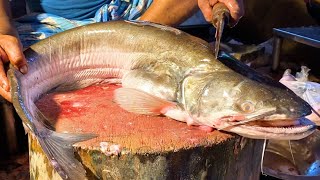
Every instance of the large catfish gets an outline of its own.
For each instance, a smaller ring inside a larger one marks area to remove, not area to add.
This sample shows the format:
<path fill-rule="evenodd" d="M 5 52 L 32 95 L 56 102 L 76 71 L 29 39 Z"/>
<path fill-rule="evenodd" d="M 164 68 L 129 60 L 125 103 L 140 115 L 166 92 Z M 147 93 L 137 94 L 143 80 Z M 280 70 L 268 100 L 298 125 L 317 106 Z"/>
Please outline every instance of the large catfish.
<path fill-rule="evenodd" d="M 24 123 L 37 138 L 57 171 L 65 179 L 82 179 L 85 173 L 80 163 L 73 157 L 72 144 L 93 137 L 92 135 L 81 135 L 55 132 L 48 124 L 46 119 L 36 107 L 35 102 L 45 93 L 56 91 L 64 91 L 82 88 L 97 83 L 122 83 L 122 88 L 115 90 L 115 101 L 123 108 L 131 112 L 152 115 L 164 115 L 191 125 L 199 125 L 235 133 L 247 137 L 259 139 L 301 139 L 311 134 L 315 128 L 314 124 L 305 119 L 298 119 L 311 113 L 311 107 L 304 101 L 282 85 L 257 73 L 228 56 L 221 57 L 221 61 L 217 60 L 206 42 L 176 29 L 170 27 L 144 22 L 120 22 L 98 23 L 77 28 L 52 36 L 30 47 L 24 52 L 29 64 L 29 72 L 25 76 L 13 68 L 9 70 L 8 75 L 10 80 L 13 104 Z"/>

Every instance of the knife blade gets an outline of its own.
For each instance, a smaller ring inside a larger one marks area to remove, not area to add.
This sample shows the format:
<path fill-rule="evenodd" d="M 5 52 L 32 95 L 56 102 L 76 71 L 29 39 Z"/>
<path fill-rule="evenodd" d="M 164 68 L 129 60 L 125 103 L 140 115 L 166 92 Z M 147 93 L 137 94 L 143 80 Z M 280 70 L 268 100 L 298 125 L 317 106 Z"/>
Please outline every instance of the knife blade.
<path fill-rule="evenodd" d="M 220 47 L 221 38 L 222 36 L 225 24 L 228 24 L 230 15 L 230 12 L 226 5 L 222 3 L 217 3 L 217 4 L 213 6 L 212 13 L 212 25 L 216 28 L 215 37 L 216 40 L 215 45 L 214 54 L 215 52 L 215 57 L 217 58 L 219 53 Z"/>

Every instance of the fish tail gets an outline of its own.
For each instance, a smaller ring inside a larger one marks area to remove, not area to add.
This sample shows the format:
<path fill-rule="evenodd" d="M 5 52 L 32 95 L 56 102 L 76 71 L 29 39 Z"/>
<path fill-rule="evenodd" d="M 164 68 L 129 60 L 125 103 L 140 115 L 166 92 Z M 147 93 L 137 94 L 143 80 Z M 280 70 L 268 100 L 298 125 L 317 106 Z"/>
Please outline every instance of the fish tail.
<path fill-rule="evenodd" d="M 37 128 L 37 134 L 38 140 L 43 150 L 47 156 L 52 165 L 56 171 L 61 177 L 63 179 L 73 179 L 77 180 L 82 179 L 86 179 L 86 172 L 84 168 L 80 162 L 75 158 L 74 153 L 73 144 L 90 139 L 96 137 L 96 135 L 90 134 L 81 134 L 59 133 L 51 130 L 44 127 L 42 128 Z"/>
<path fill-rule="evenodd" d="M 34 132 L 38 140 L 40 145 L 47 156 L 53 167 L 56 171 L 61 177 L 63 179 L 79 180 L 86 179 L 86 172 L 84 168 L 80 162 L 75 158 L 73 144 L 94 138 L 97 135 L 93 134 L 66 133 L 55 132 L 52 123 L 42 113 L 36 106 L 34 103 L 30 103 L 30 107 L 33 109 L 34 115 L 34 122 L 33 126 Z"/>

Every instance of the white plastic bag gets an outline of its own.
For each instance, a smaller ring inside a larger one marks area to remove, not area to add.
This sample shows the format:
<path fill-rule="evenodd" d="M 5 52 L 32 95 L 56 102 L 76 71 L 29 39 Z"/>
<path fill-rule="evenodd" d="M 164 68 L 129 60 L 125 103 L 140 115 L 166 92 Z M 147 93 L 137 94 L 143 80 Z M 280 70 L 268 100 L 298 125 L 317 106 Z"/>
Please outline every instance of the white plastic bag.
<path fill-rule="evenodd" d="M 308 81 L 308 77 L 310 69 L 305 66 L 301 66 L 301 72 L 297 72 L 295 77 L 292 75 L 290 69 L 288 69 L 284 72 L 283 76 L 280 80 L 280 82 L 286 86 L 306 101 L 320 114 L 320 84 L 314 82 Z M 318 117 L 314 112 L 310 115 L 306 117 L 314 122 L 319 126 L 320 126 L 320 117 Z"/>

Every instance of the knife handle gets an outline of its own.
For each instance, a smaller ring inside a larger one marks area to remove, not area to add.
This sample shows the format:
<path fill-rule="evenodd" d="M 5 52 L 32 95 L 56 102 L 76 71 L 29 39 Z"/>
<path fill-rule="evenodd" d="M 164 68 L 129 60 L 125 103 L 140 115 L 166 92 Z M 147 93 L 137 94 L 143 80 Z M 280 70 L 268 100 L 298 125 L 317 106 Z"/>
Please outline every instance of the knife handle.
<path fill-rule="evenodd" d="M 212 13 L 212 23 L 215 28 L 217 28 L 218 23 L 223 17 L 223 19 L 225 22 L 225 24 L 229 24 L 230 12 L 226 5 L 223 3 L 220 2 L 218 3 L 213 6 Z"/>

